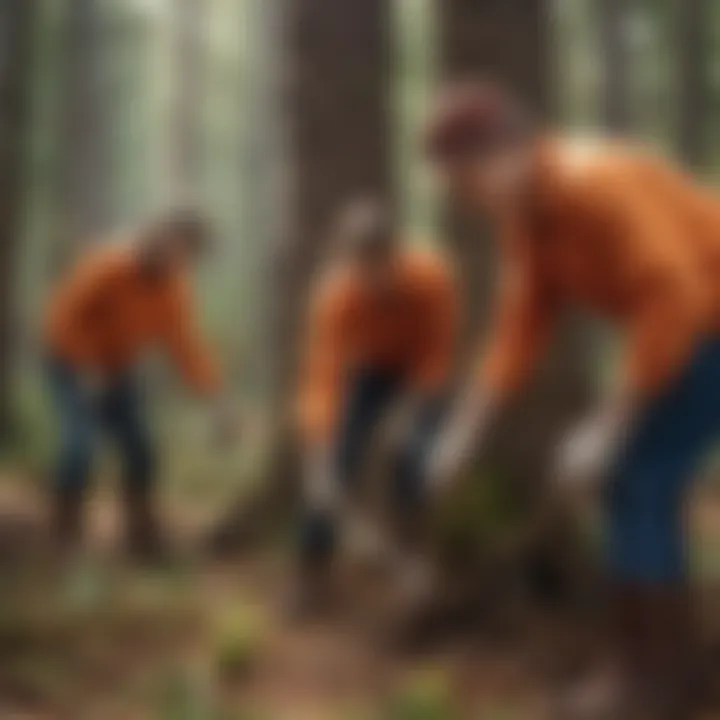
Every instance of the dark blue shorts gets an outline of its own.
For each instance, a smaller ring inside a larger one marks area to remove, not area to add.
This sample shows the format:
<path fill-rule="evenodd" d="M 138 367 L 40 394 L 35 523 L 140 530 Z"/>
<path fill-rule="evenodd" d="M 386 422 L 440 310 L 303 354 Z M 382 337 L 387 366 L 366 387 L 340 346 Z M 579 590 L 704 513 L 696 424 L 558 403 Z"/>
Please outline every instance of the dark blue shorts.
<path fill-rule="evenodd" d="M 700 463 L 706 456 L 720 429 L 720 339 L 714 338 L 702 343 L 675 384 L 647 408 L 632 432 L 627 446 L 614 467 L 607 487 L 606 504 L 607 515 L 606 536 L 607 561 L 611 572 L 617 579 L 647 583 L 674 583 L 684 581 L 688 573 L 686 510 L 688 490 Z"/>

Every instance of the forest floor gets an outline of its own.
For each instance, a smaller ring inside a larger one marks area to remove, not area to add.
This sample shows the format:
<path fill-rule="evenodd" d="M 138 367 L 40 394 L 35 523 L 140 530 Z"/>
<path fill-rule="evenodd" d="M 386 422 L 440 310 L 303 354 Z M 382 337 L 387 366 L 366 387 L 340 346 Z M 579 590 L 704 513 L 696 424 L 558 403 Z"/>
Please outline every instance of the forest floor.
<path fill-rule="evenodd" d="M 165 517 L 178 547 L 178 557 L 161 569 L 143 570 L 126 562 L 120 549 L 115 503 L 108 493 L 100 492 L 91 507 L 92 525 L 85 554 L 71 562 L 58 562 L 49 540 L 44 503 L 34 484 L 0 476 L 0 717 L 4 720 L 453 720 L 529 720 L 551 718 L 547 711 L 548 679 L 569 634 L 577 640 L 582 633 L 565 619 L 545 614 L 490 635 L 468 631 L 445 639 L 421 654 L 391 650 L 382 626 L 363 621 L 362 613 L 302 628 L 286 622 L 280 610 L 286 580 L 282 553 L 221 563 L 201 556 L 191 547 L 208 518 L 180 498 L 170 498 Z M 708 632 L 720 637 L 720 594 L 711 586 L 720 584 L 720 497 L 715 489 L 696 502 L 698 556 L 706 597 Z M 720 719 L 720 709 L 703 717 Z"/>

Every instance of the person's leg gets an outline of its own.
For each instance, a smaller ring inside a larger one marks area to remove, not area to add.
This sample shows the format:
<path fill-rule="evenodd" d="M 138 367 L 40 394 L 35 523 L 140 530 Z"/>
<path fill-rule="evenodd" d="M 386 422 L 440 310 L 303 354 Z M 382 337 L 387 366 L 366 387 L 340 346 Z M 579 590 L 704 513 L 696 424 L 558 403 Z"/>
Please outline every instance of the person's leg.
<path fill-rule="evenodd" d="M 384 370 L 366 369 L 356 373 L 348 382 L 345 405 L 341 410 L 339 423 L 328 461 L 333 465 L 328 475 L 340 484 L 340 492 L 345 494 L 354 492 L 371 432 L 394 394 L 396 383 L 394 376 Z M 298 548 L 301 584 L 305 589 L 322 584 L 335 549 L 338 531 L 337 518 L 333 516 L 332 510 L 325 507 L 314 507 L 311 502 L 306 502 L 302 513 Z"/>
<path fill-rule="evenodd" d="M 64 545 L 77 543 L 82 533 L 82 508 L 90 474 L 96 421 L 92 401 L 83 387 L 80 377 L 69 367 L 57 360 L 48 360 L 47 372 L 50 390 L 56 412 L 59 429 L 59 448 L 55 464 L 53 485 L 54 503 L 54 526 L 59 542 Z"/>
<path fill-rule="evenodd" d="M 608 505 L 608 568 L 615 587 L 625 590 L 617 596 L 625 605 L 616 609 L 616 615 L 625 621 L 617 626 L 627 670 L 646 686 L 645 699 L 657 698 L 662 706 L 652 711 L 670 713 L 686 698 L 687 681 L 695 664 L 695 631 L 689 581 L 687 544 L 686 503 L 690 482 L 700 461 L 717 434 L 720 393 L 720 345 L 713 343 L 701 349 L 675 388 L 652 406 L 637 427 L 628 447 L 619 462 L 609 490 Z"/>
<path fill-rule="evenodd" d="M 123 492 L 126 521 L 126 539 L 131 552 L 145 555 L 155 553 L 159 548 L 159 536 L 155 498 L 155 457 L 149 430 L 146 424 L 140 392 L 130 376 L 123 376 L 111 387 L 104 398 L 101 409 L 105 426 L 120 450 L 123 462 Z"/>
<path fill-rule="evenodd" d="M 400 448 L 396 461 L 392 487 L 394 508 L 402 539 L 410 546 L 416 545 L 421 541 L 425 529 L 427 509 L 424 482 L 426 465 L 435 437 L 441 426 L 444 400 L 439 397 L 428 400 L 419 407 L 404 445 Z"/>

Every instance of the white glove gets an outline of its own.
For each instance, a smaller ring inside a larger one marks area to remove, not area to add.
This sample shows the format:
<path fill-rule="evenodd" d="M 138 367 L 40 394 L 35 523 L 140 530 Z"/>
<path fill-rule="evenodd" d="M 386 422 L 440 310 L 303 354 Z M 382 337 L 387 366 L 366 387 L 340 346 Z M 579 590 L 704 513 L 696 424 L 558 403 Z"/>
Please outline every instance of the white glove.
<path fill-rule="evenodd" d="M 465 394 L 458 403 L 431 452 L 428 467 L 428 485 L 432 492 L 441 493 L 447 490 L 469 465 L 472 461 L 491 417 L 493 404 L 489 398 L 476 390 Z"/>
<path fill-rule="evenodd" d="M 628 409 L 618 405 L 612 405 L 602 409 L 577 425 L 561 442 L 558 454 L 557 465 L 558 483 L 563 486 L 591 490 L 607 478 L 608 471 L 626 439 L 630 422 L 631 414 Z"/>

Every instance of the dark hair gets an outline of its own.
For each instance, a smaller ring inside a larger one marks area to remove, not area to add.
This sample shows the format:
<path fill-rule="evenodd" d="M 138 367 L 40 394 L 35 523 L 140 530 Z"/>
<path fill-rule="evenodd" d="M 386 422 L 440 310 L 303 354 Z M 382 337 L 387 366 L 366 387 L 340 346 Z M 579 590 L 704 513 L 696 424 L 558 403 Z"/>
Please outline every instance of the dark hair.
<path fill-rule="evenodd" d="M 213 242 L 212 227 L 210 222 L 202 210 L 196 207 L 182 206 L 167 210 L 160 214 L 150 224 L 150 233 L 158 235 L 172 235 L 181 239 L 194 252 L 202 252 L 210 248 Z"/>
<path fill-rule="evenodd" d="M 533 124 L 530 115 L 513 93 L 494 83 L 473 81 L 457 81 L 448 84 L 442 88 L 433 106 L 427 125 L 424 138 L 425 152 L 433 159 L 443 159 L 475 152 L 491 150 L 502 144 L 524 140 L 532 134 Z"/>
<path fill-rule="evenodd" d="M 349 200 L 339 211 L 333 225 L 332 238 L 337 247 L 343 252 L 350 255 L 363 255 L 388 252 L 393 247 L 395 239 L 394 222 L 384 203 L 379 199 L 371 197 Z"/>

